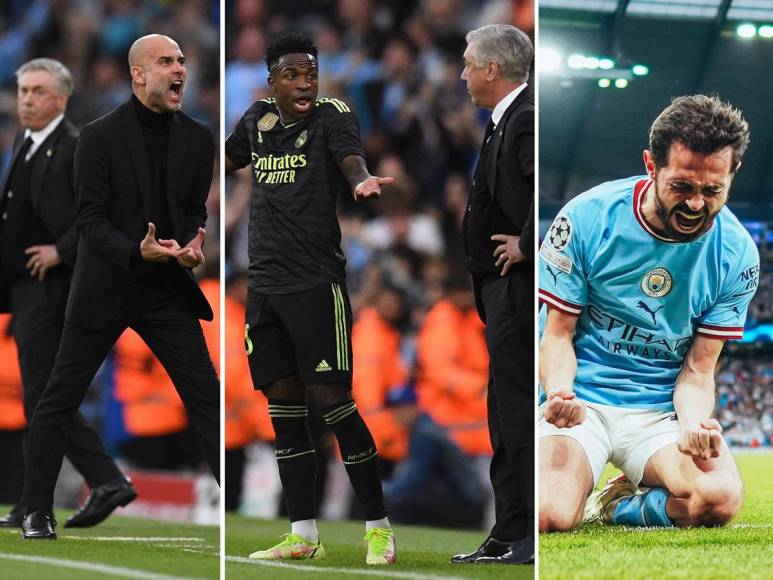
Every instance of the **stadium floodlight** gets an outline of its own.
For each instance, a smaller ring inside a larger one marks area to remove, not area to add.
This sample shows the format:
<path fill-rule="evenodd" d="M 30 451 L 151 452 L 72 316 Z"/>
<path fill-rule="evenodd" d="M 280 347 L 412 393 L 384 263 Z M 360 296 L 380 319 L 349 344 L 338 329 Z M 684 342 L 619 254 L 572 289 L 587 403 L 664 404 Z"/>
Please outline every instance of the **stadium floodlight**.
<path fill-rule="evenodd" d="M 749 39 L 754 37 L 757 33 L 757 29 L 755 25 L 750 23 L 741 23 L 736 29 L 736 34 L 740 37 L 745 39 Z"/>
<path fill-rule="evenodd" d="M 545 72 L 556 72 L 561 68 L 562 58 L 561 54 L 558 50 L 548 47 L 541 47 L 539 50 L 537 63 L 540 71 Z"/>
<path fill-rule="evenodd" d="M 629 83 L 628 79 L 622 78 L 617 78 L 614 83 L 616 88 L 622 89 L 627 87 Z"/>
<path fill-rule="evenodd" d="M 596 57 L 591 56 L 587 56 L 584 60 L 584 68 L 591 70 L 598 69 L 600 65 L 600 60 Z"/>
<path fill-rule="evenodd" d="M 567 60 L 567 64 L 570 68 L 575 69 L 580 69 L 584 68 L 585 64 L 585 56 L 581 54 L 576 53 L 570 55 Z"/>
<path fill-rule="evenodd" d="M 611 86 L 611 80 L 608 78 L 602 78 L 598 80 L 598 86 L 601 88 L 607 88 Z"/>
<path fill-rule="evenodd" d="M 773 38 L 773 25 L 761 25 L 757 31 L 760 37 L 765 38 Z"/>
<path fill-rule="evenodd" d="M 615 67 L 615 63 L 612 59 L 608 58 L 600 58 L 598 64 L 598 68 L 602 69 L 603 70 L 609 70 Z"/>
<path fill-rule="evenodd" d="M 632 74 L 636 76 L 645 76 L 649 74 L 650 70 L 646 65 L 640 64 L 635 64 L 631 70 Z"/>

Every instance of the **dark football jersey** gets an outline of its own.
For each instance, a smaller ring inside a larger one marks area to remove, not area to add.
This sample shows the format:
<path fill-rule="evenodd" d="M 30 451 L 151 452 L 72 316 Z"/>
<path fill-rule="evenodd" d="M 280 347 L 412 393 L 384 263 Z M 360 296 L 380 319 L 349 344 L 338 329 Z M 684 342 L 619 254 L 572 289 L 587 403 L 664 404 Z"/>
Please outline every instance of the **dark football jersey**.
<path fill-rule="evenodd" d="M 351 189 L 339 167 L 340 162 L 349 155 L 365 156 L 356 119 L 344 102 L 337 99 L 320 98 L 307 117 L 292 124 L 282 125 L 274 99 L 264 99 L 256 102 L 248 109 L 226 141 L 225 153 L 236 167 L 252 166 L 253 186 L 249 223 L 250 286 L 258 292 L 269 294 L 281 294 L 303 291 L 318 285 L 344 279 L 345 258 L 340 246 L 341 235 L 336 213 L 338 195 L 351 195 Z"/>

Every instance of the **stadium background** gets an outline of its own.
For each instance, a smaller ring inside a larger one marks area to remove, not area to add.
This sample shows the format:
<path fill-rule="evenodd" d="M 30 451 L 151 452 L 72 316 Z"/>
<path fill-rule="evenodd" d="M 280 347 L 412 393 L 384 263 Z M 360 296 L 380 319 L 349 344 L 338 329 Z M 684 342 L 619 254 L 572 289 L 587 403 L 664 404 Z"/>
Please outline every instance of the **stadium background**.
<path fill-rule="evenodd" d="M 773 434 L 773 310 L 773 197 L 770 186 L 773 170 L 770 161 L 773 127 L 769 101 L 773 83 L 769 70 L 773 57 L 773 3 L 748 0 L 603 0 L 595 3 L 584 0 L 542 0 L 540 4 L 540 123 L 540 232 L 543 236 L 561 206 L 572 197 L 601 182 L 644 173 L 641 151 L 647 146 L 649 125 L 674 96 L 696 93 L 716 94 L 740 108 L 751 127 L 751 142 L 731 191 L 728 206 L 742 221 L 758 245 L 761 259 L 760 286 L 750 308 L 743 341 L 727 343 L 717 374 L 717 412 L 730 444 L 742 447 L 771 447 Z"/>
<path fill-rule="evenodd" d="M 319 95 L 343 99 L 357 116 L 371 174 L 395 177 L 395 185 L 384 187 L 380 201 L 355 205 L 350 199 L 339 200 L 339 214 L 347 263 L 347 284 L 356 318 L 352 339 L 354 358 L 354 397 L 379 446 L 388 512 L 392 521 L 477 528 L 489 524 L 490 494 L 487 472 L 490 449 L 485 421 L 485 399 L 488 359 L 464 264 L 461 225 L 471 179 L 488 113 L 473 106 L 460 78 L 466 31 L 487 23 L 507 22 L 533 33 L 533 2 L 525 0 L 458 0 L 380 1 L 376 0 L 294 1 L 233 0 L 226 3 L 225 127 L 227 136 L 252 101 L 268 96 L 265 46 L 275 34 L 291 30 L 309 33 L 320 50 Z M 263 394 L 254 394 L 243 352 L 247 217 L 252 175 L 245 169 L 226 180 L 224 225 L 226 236 L 226 466 L 226 509 L 264 518 L 281 517 L 281 493 L 271 441 L 273 437 Z M 321 516 L 326 519 L 359 518 L 360 514 L 330 435 L 318 418 L 311 423 L 319 453 Z"/>
<path fill-rule="evenodd" d="M 135 38 L 154 31 L 176 38 L 187 58 L 188 77 L 183 110 L 209 124 L 216 139 L 219 134 L 219 2 L 215 0 L 11 0 L 0 3 L 0 171 L 4 172 L 11 155 L 14 136 L 17 130 L 15 70 L 28 59 L 45 56 L 58 59 L 72 71 L 76 88 L 68 104 L 67 116 L 78 128 L 110 111 L 130 98 L 131 90 L 127 59 L 128 48 Z M 217 486 L 201 462 L 197 441 L 190 431 L 181 402 L 162 367 L 135 333 L 127 331 L 98 373 L 82 409 L 99 430 L 109 451 L 127 468 L 141 496 L 121 513 L 177 520 L 193 520 L 203 523 L 219 523 Z M 0 503 L 15 503 L 21 483 L 20 444 L 25 424 L 21 404 L 21 389 L 14 343 L 9 334 L 9 315 L 2 315 L 0 322 L 0 474 Z M 199 273 L 203 288 L 214 308 L 219 304 L 219 185 L 217 169 L 208 200 L 209 218 L 204 251 L 208 260 Z M 79 503 L 85 490 L 80 476 L 66 462 L 56 493 L 56 507 L 71 507 Z M 214 322 L 205 324 L 205 335 L 217 369 L 219 353 L 219 321 L 217 315 Z"/>

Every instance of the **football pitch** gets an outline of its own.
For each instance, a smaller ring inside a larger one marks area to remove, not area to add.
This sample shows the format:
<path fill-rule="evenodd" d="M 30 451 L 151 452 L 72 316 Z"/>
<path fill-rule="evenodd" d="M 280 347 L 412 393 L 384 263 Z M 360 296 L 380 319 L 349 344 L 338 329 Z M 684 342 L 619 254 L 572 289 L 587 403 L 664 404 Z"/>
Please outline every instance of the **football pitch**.
<path fill-rule="evenodd" d="M 654 578 L 733 579 L 773 578 L 773 453 L 737 452 L 736 457 L 745 485 L 745 499 L 741 512 L 728 527 L 704 529 L 629 529 L 619 526 L 588 525 L 573 532 L 545 534 L 540 539 L 540 579 L 603 578 L 650 579 Z M 609 469 L 602 480 L 615 474 L 618 470 Z"/>
<path fill-rule="evenodd" d="M 282 534 L 290 531 L 287 521 L 271 521 L 248 519 L 237 516 L 226 515 L 226 578 L 263 578 L 304 580 L 329 579 L 348 580 L 356 578 L 387 578 L 418 580 L 432 580 L 462 578 L 505 578 L 518 580 L 534 578 L 534 566 L 507 566 L 453 565 L 447 562 L 454 553 L 475 550 L 485 537 L 485 532 L 455 531 L 395 524 L 397 551 L 397 561 L 394 565 L 379 567 L 365 566 L 364 522 L 319 522 L 320 537 L 327 554 L 326 559 L 294 563 L 275 563 L 263 564 L 247 558 L 249 553 L 276 544 Z"/>
<path fill-rule="evenodd" d="M 92 580 L 108 578 L 132 578 L 145 580 L 214 579 L 219 578 L 219 529 L 215 526 L 202 526 L 116 516 L 93 528 L 75 530 L 65 529 L 61 525 L 72 512 L 57 509 L 56 516 L 60 524 L 57 528 L 58 541 L 22 540 L 18 529 L 0 528 L 0 579 L 72 580 Z M 8 506 L 0 506 L 0 512 L 7 513 Z"/>

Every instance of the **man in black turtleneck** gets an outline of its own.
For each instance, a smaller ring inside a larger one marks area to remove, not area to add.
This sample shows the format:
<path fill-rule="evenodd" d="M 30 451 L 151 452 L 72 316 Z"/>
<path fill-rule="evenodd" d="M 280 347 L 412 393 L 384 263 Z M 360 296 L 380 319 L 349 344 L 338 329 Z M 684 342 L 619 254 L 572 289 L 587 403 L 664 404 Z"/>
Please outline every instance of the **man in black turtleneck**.
<path fill-rule="evenodd" d="M 186 76 L 185 59 L 176 41 L 161 35 L 150 35 L 136 40 L 129 52 L 133 96 L 130 101 L 82 129 L 75 156 L 75 174 L 78 203 L 77 227 L 80 239 L 62 340 L 52 374 L 31 421 L 24 498 L 27 510 L 23 525 L 24 538 L 56 538 L 52 510 L 53 494 L 64 451 L 61 423 L 78 410 L 96 370 L 122 332 L 130 326 L 142 337 L 167 370 L 182 399 L 213 474 L 219 479 L 219 386 L 198 319 L 212 320 L 212 311 L 190 270 L 205 261 L 201 250 L 207 213 L 205 204 L 213 173 L 214 143 L 208 127 L 180 111 Z"/>

